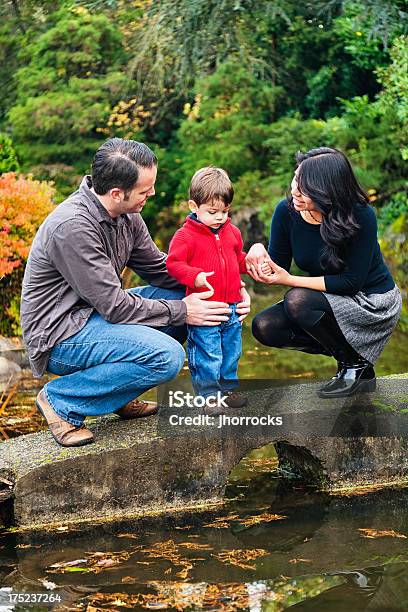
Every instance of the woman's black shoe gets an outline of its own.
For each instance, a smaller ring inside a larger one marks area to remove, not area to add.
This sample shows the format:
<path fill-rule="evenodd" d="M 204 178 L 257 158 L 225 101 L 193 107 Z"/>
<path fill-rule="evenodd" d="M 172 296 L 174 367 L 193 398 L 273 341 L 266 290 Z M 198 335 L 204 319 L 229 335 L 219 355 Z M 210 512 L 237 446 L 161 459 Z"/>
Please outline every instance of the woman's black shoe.
<path fill-rule="evenodd" d="M 317 395 L 322 398 L 336 398 L 347 397 L 362 392 L 373 392 L 376 388 L 376 379 L 374 369 L 371 363 L 365 360 L 362 360 L 354 364 L 338 364 L 343 366 L 331 380 L 317 391 Z"/>

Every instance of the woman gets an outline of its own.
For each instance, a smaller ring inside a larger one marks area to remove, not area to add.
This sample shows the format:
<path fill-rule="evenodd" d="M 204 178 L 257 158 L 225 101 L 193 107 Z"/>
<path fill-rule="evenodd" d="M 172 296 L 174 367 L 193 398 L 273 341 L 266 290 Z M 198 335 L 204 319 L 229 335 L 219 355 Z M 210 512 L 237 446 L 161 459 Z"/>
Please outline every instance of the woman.
<path fill-rule="evenodd" d="M 279 203 L 273 215 L 268 253 L 261 244 L 252 245 L 246 260 L 248 272 L 253 278 L 264 283 L 285 285 L 290 287 L 283 300 L 258 314 L 253 320 L 253 335 L 264 345 L 334 356 L 338 363 L 337 374 L 317 392 L 323 398 L 350 396 L 358 391 L 373 391 L 376 385 L 374 365 L 397 323 L 401 308 L 401 294 L 383 260 L 377 238 L 376 217 L 366 194 L 358 183 L 347 157 L 337 149 L 322 147 L 297 155 L 297 167 L 291 186 L 291 197 Z M 310 276 L 294 276 L 289 273 L 292 257 L 300 269 Z"/>

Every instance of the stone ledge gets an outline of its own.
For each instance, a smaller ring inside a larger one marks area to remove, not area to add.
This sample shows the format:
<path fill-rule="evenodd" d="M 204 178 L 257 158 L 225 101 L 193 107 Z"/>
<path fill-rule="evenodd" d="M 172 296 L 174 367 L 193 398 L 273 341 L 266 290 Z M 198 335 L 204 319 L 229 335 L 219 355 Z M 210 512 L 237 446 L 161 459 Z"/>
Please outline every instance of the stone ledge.
<path fill-rule="evenodd" d="M 380 378 L 377 392 L 342 400 L 318 400 L 315 394 L 316 384 L 312 383 L 255 391 L 251 394 L 249 407 L 230 413 L 236 416 L 260 417 L 270 414 L 283 416 L 283 427 L 206 427 L 172 428 L 168 422 L 168 408 L 159 416 L 131 421 L 120 421 L 115 415 L 90 421 L 89 427 L 94 433 L 97 443 L 77 448 L 58 447 L 48 431 L 26 435 L 0 444 L 0 481 L 12 483 L 2 487 L 9 490 L 8 520 L 20 526 L 44 525 L 63 522 L 139 516 L 221 503 L 230 471 L 249 451 L 269 443 L 275 444 L 281 467 L 321 490 L 332 491 L 363 485 L 385 485 L 390 482 L 404 484 L 408 477 L 408 377 L 404 374 L 398 378 Z"/>

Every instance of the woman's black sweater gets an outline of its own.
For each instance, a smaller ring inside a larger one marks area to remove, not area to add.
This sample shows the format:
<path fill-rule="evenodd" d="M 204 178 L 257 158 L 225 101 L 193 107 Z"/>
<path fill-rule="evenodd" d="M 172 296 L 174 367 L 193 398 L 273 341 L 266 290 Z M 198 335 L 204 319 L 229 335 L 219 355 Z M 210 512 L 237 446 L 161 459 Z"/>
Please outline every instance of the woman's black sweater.
<path fill-rule="evenodd" d="M 384 293 L 392 289 L 396 285 L 384 261 L 377 239 L 377 226 L 375 212 L 370 205 L 355 204 L 355 217 L 360 228 L 348 246 L 346 253 L 344 270 L 339 273 L 329 269 L 322 269 L 320 262 L 320 258 L 325 245 L 320 234 L 320 225 L 307 223 L 300 214 L 288 206 L 287 200 L 282 200 L 276 208 L 272 220 L 269 246 L 268 251 L 271 258 L 275 263 L 289 271 L 293 259 L 299 268 L 314 277 L 324 276 L 325 286 L 328 293 L 343 295 L 354 295 L 361 290 L 364 294 Z"/>

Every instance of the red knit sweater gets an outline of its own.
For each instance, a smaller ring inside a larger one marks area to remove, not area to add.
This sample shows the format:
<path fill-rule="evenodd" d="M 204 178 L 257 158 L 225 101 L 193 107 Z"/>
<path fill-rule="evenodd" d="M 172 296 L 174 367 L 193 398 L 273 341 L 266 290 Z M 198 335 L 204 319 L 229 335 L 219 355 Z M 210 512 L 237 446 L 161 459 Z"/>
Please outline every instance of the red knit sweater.
<path fill-rule="evenodd" d="M 205 225 L 187 216 L 186 222 L 175 234 L 170 244 L 168 257 L 166 263 L 169 274 L 187 287 L 186 295 L 196 292 L 208 291 L 208 288 L 195 288 L 194 283 L 197 276 L 200 272 L 215 272 L 212 276 L 208 277 L 208 281 L 214 289 L 214 293 L 210 300 L 232 303 L 241 301 L 240 290 L 240 273 L 246 273 L 245 261 L 246 253 L 242 251 L 243 243 L 239 229 L 233 225 L 229 218 L 216 234 Z"/>

